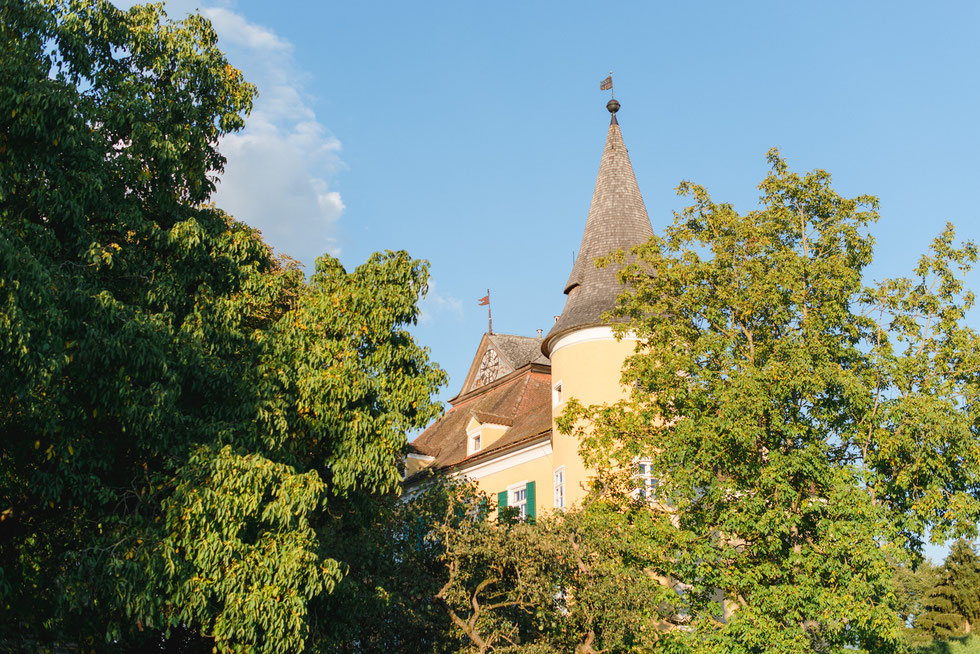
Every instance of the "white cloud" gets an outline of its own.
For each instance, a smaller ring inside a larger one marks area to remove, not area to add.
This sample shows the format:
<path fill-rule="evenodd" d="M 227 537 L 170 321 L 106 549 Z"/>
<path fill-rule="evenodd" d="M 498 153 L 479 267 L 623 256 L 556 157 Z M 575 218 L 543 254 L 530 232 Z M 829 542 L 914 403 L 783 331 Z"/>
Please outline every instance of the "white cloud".
<path fill-rule="evenodd" d="M 461 300 L 447 294 L 441 294 L 437 289 L 437 282 L 430 278 L 428 294 L 419 302 L 419 322 L 423 325 L 431 325 L 437 316 L 448 314 L 454 315 L 457 319 L 461 319 L 463 314 Z"/>
<path fill-rule="evenodd" d="M 257 50 L 292 51 L 292 45 L 264 27 L 248 22 L 243 16 L 223 7 L 205 8 L 202 13 L 209 19 L 221 38 L 235 45 Z"/>
<path fill-rule="evenodd" d="M 318 119 L 303 85 L 306 75 L 296 64 L 291 43 L 264 26 L 251 22 L 224 2 L 221 6 L 203 6 L 200 12 L 211 21 L 219 38 L 219 45 L 232 65 L 240 69 L 247 80 L 257 86 L 258 94 L 244 130 L 224 137 L 218 146 L 228 161 L 213 198 L 216 204 L 240 220 L 262 231 L 264 239 L 277 250 L 300 260 L 311 270 L 316 257 L 326 252 L 336 256 L 341 253 L 337 240 L 337 223 L 346 207 L 332 183 L 337 173 L 345 168 L 340 155 L 341 143 Z M 201 5 L 197 0 L 171 0 L 165 4 L 169 17 L 178 20 Z M 131 6 L 132 0 L 116 0 L 120 6 Z M 218 4 L 213 0 L 205 5 Z"/>
<path fill-rule="evenodd" d="M 336 256 L 341 252 L 336 239 L 337 223 L 345 208 L 339 192 L 331 188 L 331 178 L 345 167 L 340 157 L 341 144 L 318 119 L 302 84 L 303 75 L 294 62 L 292 45 L 268 29 L 250 22 L 241 15 L 222 6 L 203 9 L 203 14 L 211 20 L 219 36 L 219 45 L 225 50 L 230 62 L 242 69 L 246 79 L 257 85 L 259 93 L 245 130 L 222 138 L 220 148 L 228 161 L 214 198 L 216 203 L 240 220 L 261 230 L 266 240 L 278 251 L 291 255 L 311 267 L 316 256 L 326 252 Z"/>

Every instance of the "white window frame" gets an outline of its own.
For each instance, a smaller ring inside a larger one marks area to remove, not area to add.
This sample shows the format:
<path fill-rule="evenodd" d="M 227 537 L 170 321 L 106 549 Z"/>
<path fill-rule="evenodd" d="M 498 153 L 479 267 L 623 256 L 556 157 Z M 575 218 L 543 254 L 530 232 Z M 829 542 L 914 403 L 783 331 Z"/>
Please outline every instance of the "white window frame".
<path fill-rule="evenodd" d="M 556 468 L 553 473 L 554 508 L 561 510 L 565 510 L 565 488 L 566 484 L 565 475 L 565 466 L 563 465 Z"/>
<path fill-rule="evenodd" d="M 562 380 L 558 380 L 557 382 L 553 384 L 552 390 L 552 394 L 553 406 L 557 406 L 563 403 L 564 399 L 563 393 Z"/>
<path fill-rule="evenodd" d="M 476 453 L 482 450 L 482 424 L 478 424 L 473 428 L 467 431 L 467 454 L 468 456 Z"/>
<path fill-rule="evenodd" d="M 641 499 L 651 503 L 656 501 L 656 490 L 659 483 L 659 479 L 653 475 L 652 466 L 652 459 L 648 458 L 638 458 L 634 460 L 634 484 L 635 488 L 633 492 L 636 499 Z"/>
<path fill-rule="evenodd" d="M 512 507 L 518 509 L 519 520 L 527 520 L 527 486 L 528 480 L 524 480 L 520 482 L 507 487 L 507 496 L 508 500 L 507 505 L 508 508 Z M 518 503 L 517 494 L 522 491 L 524 495 L 522 500 Z"/>

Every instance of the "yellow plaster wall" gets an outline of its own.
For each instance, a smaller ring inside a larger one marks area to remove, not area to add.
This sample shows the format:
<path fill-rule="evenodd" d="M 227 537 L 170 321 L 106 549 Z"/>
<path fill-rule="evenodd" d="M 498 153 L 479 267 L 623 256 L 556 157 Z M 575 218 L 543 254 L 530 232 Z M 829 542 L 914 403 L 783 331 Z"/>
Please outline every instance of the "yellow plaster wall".
<path fill-rule="evenodd" d="M 628 389 L 621 384 L 622 366 L 626 358 L 633 354 L 636 341 L 631 339 L 615 340 L 610 329 L 608 338 L 588 341 L 560 347 L 551 353 L 552 384 L 562 383 L 563 404 L 553 407 L 553 416 L 557 417 L 563 410 L 568 399 L 575 397 L 584 405 L 611 403 L 628 396 Z M 578 455 L 579 439 L 573 436 L 558 433 L 557 426 L 553 425 L 553 457 L 555 466 L 566 465 L 566 507 L 582 500 L 586 494 L 588 478 L 592 476 Z"/>
<path fill-rule="evenodd" d="M 568 399 L 575 397 L 585 405 L 611 403 L 628 396 L 628 389 L 621 384 L 623 361 L 634 352 L 635 339 L 615 340 L 609 328 L 607 337 L 564 346 L 551 353 L 552 386 L 561 380 L 563 402 L 552 407 L 553 418 L 561 414 Z M 558 466 L 565 466 L 565 506 L 570 507 L 584 499 L 591 473 L 584 465 L 578 453 L 579 440 L 574 436 L 559 434 L 553 423 L 552 453 L 479 478 L 468 475 L 466 467 L 461 468 L 457 474 L 470 478 L 493 500 L 510 486 L 522 482 L 535 481 L 535 515 L 541 517 L 554 510 L 553 473 Z M 481 438 L 483 448 L 488 447 L 504 433 L 506 429 L 485 424 Z"/>
<path fill-rule="evenodd" d="M 553 475 L 554 467 L 552 455 L 545 455 L 538 458 L 474 480 L 480 490 L 486 493 L 495 502 L 498 493 L 507 490 L 509 486 L 526 481 L 535 481 L 535 515 L 541 517 L 552 510 L 554 501 L 553 482 Z M 468 477 L 464 468 L 460 474 Z"/>
<path fill-rule="evenodd" d="M 414 474 L 432 465 L 435 460 L 427 460 L 410 457 L 405 458 L 406 477 L 410 477 Z"/>
<path fill-rule="evenodd" d="M 490 423 L 483 423 L 481 429 L 481 450 L 491 447 L 499 438 L 505 434 L 508 428 L 507 426 Z"/>

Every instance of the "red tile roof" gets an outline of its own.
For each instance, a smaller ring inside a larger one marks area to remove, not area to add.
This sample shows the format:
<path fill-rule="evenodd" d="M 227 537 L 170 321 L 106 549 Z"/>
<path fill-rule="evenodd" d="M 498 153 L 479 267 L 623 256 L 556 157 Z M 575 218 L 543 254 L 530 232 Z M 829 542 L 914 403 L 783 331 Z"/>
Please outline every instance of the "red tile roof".
<path fill-rule="evenodd" d="M 409 447 L 436 458 L 433 468 L 441 469 L 472 461 L 485 459 L 519 444 L 540 437 L 550 436 L 552 418 L 551 405 L 551 380 L 550 373 L 530 364 L 486 387 L 484 392 L 467 397 L 453 407 L 439 420 L 426 429 Z M 466 427 L 472 417 L 482 422 L 508 426 L 507 431 L 488 447 L 468 457 Z"/>

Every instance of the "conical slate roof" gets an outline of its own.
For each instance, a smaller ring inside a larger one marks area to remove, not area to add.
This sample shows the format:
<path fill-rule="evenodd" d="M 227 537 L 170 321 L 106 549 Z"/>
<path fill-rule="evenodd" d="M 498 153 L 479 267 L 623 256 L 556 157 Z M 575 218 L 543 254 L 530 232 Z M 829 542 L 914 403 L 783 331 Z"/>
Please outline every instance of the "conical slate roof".
<path fill-rule="evenodd" d="M 612 115 L 600 167 L 580 248 L 564 290 L 568 297 L 561 315 L 542 343 L 542 351 L 548 356 L 554 342 L 564 334 L 582 328 L 604 324 L 599 316 L 615 306 L 617 297 L 623 290 L 615 275 L 622 265 L 611 265 L 601 269 L 595 266 L 596 258 L 643 243 L 654 234 L 620 130 L 616 115 L 620 105 L 615 99 L 606 105 Z"/>

